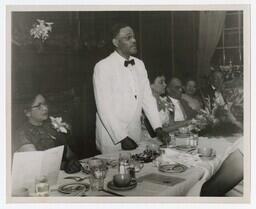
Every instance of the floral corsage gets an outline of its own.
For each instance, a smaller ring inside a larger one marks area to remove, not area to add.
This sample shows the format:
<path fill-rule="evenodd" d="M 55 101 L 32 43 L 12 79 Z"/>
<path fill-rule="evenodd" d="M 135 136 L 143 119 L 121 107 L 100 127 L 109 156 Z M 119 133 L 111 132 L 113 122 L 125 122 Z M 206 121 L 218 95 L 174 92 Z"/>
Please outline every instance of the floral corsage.
<path fill-rule="evenodd" d="M 50 117 L 51 123 L 54 129 L 56 129 L 57 132 L 63 133 L 67 134 L 70 129 L 70 126 L 65 122 L 63 122 L 61 117 L 57 117 L 55 118 L 51 116 Z"/>
<path fill-rule="evenodd" d="M 165 96 L 166 97 L 160 97 L 159 106 L 160 106 L 160 110 L 162 109 L 167 110 L 171 112 L 175 111 L 174 110 L 174 106 L 172 102 Z"/>

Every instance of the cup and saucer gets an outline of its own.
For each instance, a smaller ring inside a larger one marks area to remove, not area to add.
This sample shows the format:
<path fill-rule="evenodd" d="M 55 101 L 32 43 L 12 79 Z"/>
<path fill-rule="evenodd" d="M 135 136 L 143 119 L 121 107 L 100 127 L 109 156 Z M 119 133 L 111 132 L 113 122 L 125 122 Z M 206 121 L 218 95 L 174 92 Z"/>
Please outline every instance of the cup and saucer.
<path fill-rule="evenodd" d="M 113 180 L 112 180 L 107 184 L 108 188 L 113 189 L 111 190 L 124 191 L 129 190 L 135 188 L 137 186 L 137 182 L 135 178 L 131 178 L 130 174 L 117 174 L 113 176 Z"/>
<path fill-rule="evenodd" d="M 216 156 L 216 152 L 213 148 L 205 147 L 199 147 L 197 150 L 198 156 L 203 160 L 213 160 Z"/>

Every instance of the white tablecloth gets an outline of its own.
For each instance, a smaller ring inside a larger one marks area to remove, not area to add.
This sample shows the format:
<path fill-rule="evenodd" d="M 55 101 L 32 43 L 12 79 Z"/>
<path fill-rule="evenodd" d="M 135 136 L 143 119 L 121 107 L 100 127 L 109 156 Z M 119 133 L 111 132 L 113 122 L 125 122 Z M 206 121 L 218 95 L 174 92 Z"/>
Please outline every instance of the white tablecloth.
<path fill-rule="evenodd" d="M 199 142 L 199 147 L 209 147 L 213 148 L 216 152 L 216 158 L 211 161 L 204 161 L 203 163 L 205 166 L 200 165 L 200 166 L 191 167 L 182 173 L 177 173 L 173 174 L 163 173 L 159 172 L 157 168 L 153 166 L 153 163 L 149 163 L 145 164 L 143 169 L 139 173 L 135 173 L 137 178 L 151 173 L 163 175 L 177 177 L 185 180 L 173 186 L 170 186 L 162 184 L 157 184 L 146 180 L 138 181 L 138 185 L 134 189 L 126 191 L 113 191 L 126 196 L 199 196 L 201 187 L 203 183 L 213 175 L 226 157 L 228 151 L 232 145 L 240 136 L 231 136 L 233 137 L 217 138 L 210 138 L 200 137 Z M 85 176 L 82 172 L 75 174 L 70 175 L 65 173 L 64 171 L 60 171 L 57 185 L 51 187 L 51 196 L 65 196 L 65 194 L 60 193 L 54 189 L 61 185 L 74 182 L 74 180 L 64 179 L 67 176 Z M 110 181 L 112 180 L 113 175 L 117 173 L 117 168 L 111 168 L 108 172 L 105 181 L 105 188 L 109 190 L 106 185 Z M 98 158 L 111 159 L 118 159 L 119 153 L 113 153 L 106 155 L 101 155 L 97 156 Z M 85 195 L 92 196 L 96 196 L 109 195 L 103 192 L 94 192 L 88 191 Z M 89 179 L 85 179 L 82 183 L 89 183 Z M 142 150 L 137 150 L 134 152 L 139 152 Z"/>

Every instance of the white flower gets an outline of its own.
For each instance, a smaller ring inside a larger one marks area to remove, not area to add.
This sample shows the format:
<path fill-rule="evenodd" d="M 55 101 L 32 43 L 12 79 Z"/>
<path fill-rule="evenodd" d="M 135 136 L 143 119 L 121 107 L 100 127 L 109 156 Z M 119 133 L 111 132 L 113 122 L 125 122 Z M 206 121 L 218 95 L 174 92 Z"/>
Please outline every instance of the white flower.
<path fill-rule="evenodd" d="M 57 117 L 55 118 L 51 116 L 50 115 L 51 123 L 53 126 L 57 131 L 58 132 L 64 133 L 68 133 L 68 131 L 70 128 L 68 124 L 64 122 L 62 122 L 62 118 L 61 117 Z"/>
<path fill-rule="evenodd" d="M 52 25 L 55 23 L 50 22 L 46 22 L 43 20 L 37 19 L 37 22 L 40 24 L 34 24 L 30 31 L 30 35 L 35 39 L 40 39 L 44 42 L 49 36 L 48 32 L 51 32 L 52 30 Z"/>

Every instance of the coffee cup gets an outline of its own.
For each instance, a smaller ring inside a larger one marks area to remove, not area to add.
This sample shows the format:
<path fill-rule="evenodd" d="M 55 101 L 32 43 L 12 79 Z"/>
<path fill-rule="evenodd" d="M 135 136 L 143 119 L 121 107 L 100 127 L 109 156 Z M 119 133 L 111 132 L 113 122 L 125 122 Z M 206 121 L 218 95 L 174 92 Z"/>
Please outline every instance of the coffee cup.
<path fill-rule="evenodd" d="M 113 182 L 115 186 L 120 187 L 124 187 L 129 185 L 131 181 L 131 177 L 129 173 L 125 173 L 127 174 L 117 174 L 113 176 Z"/>
<path fill-rule="evenodd" d="M 213 151 L 213 149 L 211 148 L 205 147 L 202 147 L 198 148 L 198 154 L 204 157 L 210 157 L 212 155 Z"/>

